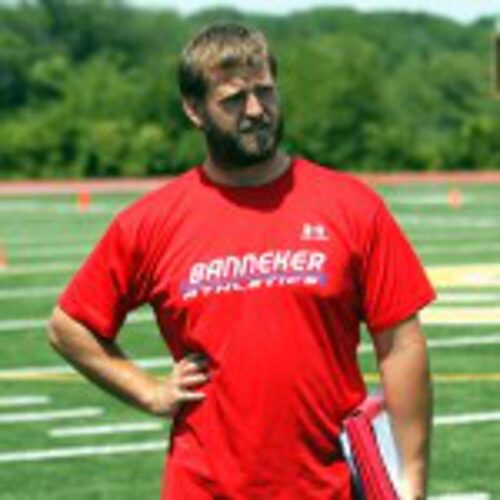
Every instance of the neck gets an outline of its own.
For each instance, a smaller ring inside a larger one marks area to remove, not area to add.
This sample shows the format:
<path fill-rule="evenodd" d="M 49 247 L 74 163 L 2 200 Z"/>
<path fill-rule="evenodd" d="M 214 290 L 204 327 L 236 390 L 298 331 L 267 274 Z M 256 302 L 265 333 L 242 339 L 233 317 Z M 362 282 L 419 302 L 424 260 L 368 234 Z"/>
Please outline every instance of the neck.
<path fill-rule="evenodd" d="M 234 187 L 257 186 L 266 184 L 271 182 L 277 178 L 288 169 L 291 163 L 290 157 L 280 150 L 273 157 L 266 161 L 249 166 L 238 168 L 227 169 L 217 164 L 209 153 L 203 165 L 203 168 L 207 176 L 215 183 Z"/>

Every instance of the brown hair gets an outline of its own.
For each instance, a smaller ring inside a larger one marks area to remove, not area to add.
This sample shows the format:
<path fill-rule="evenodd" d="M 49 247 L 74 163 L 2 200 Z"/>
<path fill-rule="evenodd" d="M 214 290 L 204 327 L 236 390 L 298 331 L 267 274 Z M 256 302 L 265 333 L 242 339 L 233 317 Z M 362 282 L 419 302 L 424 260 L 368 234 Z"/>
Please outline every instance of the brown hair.
<path fill-rule="evenodd" d="M 277 65 L 274 56 L 270 53 L 265 36 L 260 32 L 235 23 L 221 23 L 207 26 L 196 36 L 191 40 L 182 52 L 178 69 L 178 80 L 180 91 L 183 97 L 192 98 L 200 100 L 205 97 L 209 82 L 208 77 L 209 72 L 218 69 L 224 71 L 261 65 L 267 63 L 273 76 L 277 76 Z"/>

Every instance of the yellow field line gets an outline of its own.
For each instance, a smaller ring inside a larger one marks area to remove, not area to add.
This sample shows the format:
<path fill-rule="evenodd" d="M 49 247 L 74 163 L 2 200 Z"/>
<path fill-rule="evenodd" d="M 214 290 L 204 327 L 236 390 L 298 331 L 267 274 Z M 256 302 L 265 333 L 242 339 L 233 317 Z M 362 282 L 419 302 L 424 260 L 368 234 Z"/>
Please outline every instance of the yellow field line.
<path fill-rule="evenodd" d="M 17 381 L 52 381 L 63 382 L 84 381 L 85 379 L 77 373 L 53 374 L 40 373 L 34 372 L 27 372 L 29 373 L 17 374 L 0 374 L 0 380 Z"/>
<path fill-rule="evenodd" d="M 448 323 L 481 324 L 496 324 L 500 323 L 500 307 L 446 307 L 435 305 L 421 312 L 421 318 L 424 323 L 433 323 L 444 324 Z"/>
<path fill-rule="evenodd" d="M 49 374 L 42 372 L 32 371 L 34 372 L 18 373 L 10 373 L 0 374 L 0 381 L 4 380 L 13 381 L 37 381 L 46 382 L 85 382 L 87 381 L 83 376 L 78 373 L 53 373 Z"/>
<path fill-rule="evenodd" d="M 434 285 L 439 288 L 468 287 L 479 287 L 498 286 L 500 282 L 500 264 L 471 264 L 469 265 L 428 266 L 427 271 L 430 278 Z"/>

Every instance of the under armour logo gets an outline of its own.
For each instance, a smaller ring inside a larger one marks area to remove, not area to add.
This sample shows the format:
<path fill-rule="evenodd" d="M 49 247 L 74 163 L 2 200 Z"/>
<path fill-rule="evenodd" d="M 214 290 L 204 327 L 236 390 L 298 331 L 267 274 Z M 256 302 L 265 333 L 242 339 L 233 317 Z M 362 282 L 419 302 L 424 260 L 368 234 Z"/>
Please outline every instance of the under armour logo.
<path fill-rule="evenodd" d="M 329 236 L 328 236 L 326 228 L 320 224 L 313 224 L 305 223 L 303 226 L 301 236 L 301 240 L 308 241 L 325 241 L 329 240 Z"/>

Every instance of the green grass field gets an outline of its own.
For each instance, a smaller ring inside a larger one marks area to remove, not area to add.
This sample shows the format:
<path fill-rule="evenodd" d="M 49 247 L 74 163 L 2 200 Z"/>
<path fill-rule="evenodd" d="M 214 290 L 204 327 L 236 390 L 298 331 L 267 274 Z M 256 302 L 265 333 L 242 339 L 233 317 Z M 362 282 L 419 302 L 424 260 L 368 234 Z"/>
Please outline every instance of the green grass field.
<path fill-rule="evenodd" d="M 64 364 L 47 345 L 44 326 L 59 291 L 82 260 L 116 211 L 139 195 L 94 195 L 91 213 L 78 213 L 73 196 L 13 197 L 0 199 L 0 239 L 8 259 L 8 265 L 0 274 L 0 499 L 110 499 L 157 498 L 168 424 L 153 419 L 110 399 L 76 375 L 64 370 Z M 464 206 L 455 210 L 447 205 L 448 185 L 403 185 L 380 189 L 422 257 L 438 288 L 441 297 L 425 316 L 435 383 L 436 423 L 434 431 L 431 488 L 431 495 L 462 494 L 485 493 L 484 498 L 500 498 L 500 287 L 500 186 L 462 186 Z M 160 362 L 168 357 L 151 320 L 141 318 L 126 326 L 122 339 L 126 349 L 136 358 L 150 361 L 154 373 L 163 374 L 169 369 Z M 134 424 L 127 432 L 100 434 L 71 434 L 71 428 L 119 425 Z M 361 363 L 370 382 L 376 370 L 370 351 L 360 352 Z"/>

